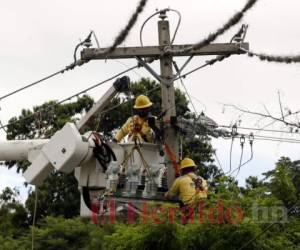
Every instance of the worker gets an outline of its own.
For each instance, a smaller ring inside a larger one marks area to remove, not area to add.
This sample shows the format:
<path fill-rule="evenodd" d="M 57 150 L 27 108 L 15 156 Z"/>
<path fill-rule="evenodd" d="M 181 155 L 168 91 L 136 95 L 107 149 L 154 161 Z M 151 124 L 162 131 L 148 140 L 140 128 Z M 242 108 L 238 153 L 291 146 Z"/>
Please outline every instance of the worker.
<path fill-rule="evenodd" d="M 195 174 L 196 166 L 195 162 L 189 158 L 184 158 L 180 164 L 180 172 L 181 176 L 177 178 L 174 182 L 172 186 L 169 190 L 165 195 L 166 198 L 171 198 L 175 196 L 179 196 L 180 204 L 181 208 L 186 207 L 195 207 L 199 202 L 201 198 L 207 198 L 208 188 L 207 181 L 201 177 Z"/>
<path fill-rule="evenodd" d="M 154 141 L 154 134 L 153 130 L 149 127 L 148 120 L 147 122 L 150 112 L 151 108 L 153 104 L 147 96 L 143 95 L 140 95 L 136 98 L 134 108 L 137 114 L 132 117 L 130 117 L 117 133 L 114 139 L 114 141 L 120 142 L 124 137 L 128 135 L 129 136 L 128 140 L 131 141 L 135 141 L 153 143 Z"/>

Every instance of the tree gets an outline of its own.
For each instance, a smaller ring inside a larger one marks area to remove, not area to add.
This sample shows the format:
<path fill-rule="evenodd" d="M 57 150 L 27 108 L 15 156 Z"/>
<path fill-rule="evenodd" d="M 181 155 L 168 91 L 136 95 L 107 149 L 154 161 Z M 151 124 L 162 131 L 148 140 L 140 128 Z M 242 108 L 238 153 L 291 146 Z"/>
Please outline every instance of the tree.
<path fill-rule="evenodd" d="M 62 104 L 55 101 L 49 101 L 40 106 L 33 107 L 33 110 L 22 110 L 20 117 L 14 117 L 9 120 L 9 125 L 7 129 L 7 140 L 18 139 L 50 138 L 57 130 L 62 128 L 67 121 L 73 121 L 78 120 L 80 116 L 90 109 L 93 104 L 93 100 L 89 96 L 85 95 L 73 102 Z M 135 97 L 141 94 L 147 94 L 154 104 L 151 112 L 160 118 L 163 111 L 161 108 L 161 91 L 157 82 L 144 78 L 139 81 L 131 84 L 129 91 L 118 96 L 112 99 L 105 111 L 92 122 L 86 130 L 96 130 L 103 134 L 106 140 L 111 139 L 116 129 L 120 128 L 125 121 L 134 113 L 133 106 Z M 79 194 L 76 181 L 72 173 L 68 175 L 56 172 L 53 172 L 38 189 L 38 201 L 37 212 L 38 218 L 50 215 L 56 216 L 61 215 L 68 219 L 79 214 Z M 207 177 L 214 175 L 218 172 L 216 167 L 211 164 L 211 168 L 204 167 L 203 162 L 212 162 L 212 148 L 210 144 L 209 138 L 205 136 L 201 138 L 193 138 L 190 142 L 183 138 L 183 144 L 185 148 L 184 154 L 189 156 L 195 159 L 196 163 L 200 166 L 201 174 Z M 188 101 L 184 93 L 176 88 L 175 96 L 177 115 L 188 118 L 195 116 L 190 111 L 188 107 Z M 29 219 L 32 220 L 35 195 L 35 190 L 29 196 L 26 202 L 26 207 L 29 211 Z M 5 164 L 9 167 L 13 167 L 16 163 L 18 171 L 24 171 L 28 166 L 29 162 L 18 162 L 12 161 Z"/>
<path fill-rule="evenodd" d="M 79 98 L 74 102 L 64 104 L 60 104 L 56 101 L 49 101 L 40 106 L 33 107 L 33 110 L 22 110 L 20 117 L 14 117 L 9 120 L 9 125 L 7 129 L 7 140 L 18 139 L 25 139 L 48 138 L 52 136 L 55 132 L 63 127 L 66 122 L 71 121 L 75 121 L 79 115 L 83 114 L 91 108 L 93 101 L 89 96 L 85 95 Z M 37 212 L 38 218 L 48 215 L 62 215 L 67 218 L 75 216 L 79 214 L 80 195 L 77 187 L 77 183 L 73 174 L 64 174 L 53 171 L 43 184 L 38 188 L 38 201 Z M 30 193 L 30 194 L 26 202 L 26 207 L 29 211 L 29 221 L 32 222 L 35 195 L 35 191 Z M 17 171 L 25 171 L 29 165 L 29 161 L 14 162 L 16 161 L 11 161 L 5 163 L 9 168 L 17 164 Z"/>
<path fill-rule="evenodd" d="M 28 227 L 28 215 L 26 210 L 23 205 L 19 200 L 19 192 L 17 189 L 13 189 L 6 187 L 0 195 L 0 235 L 6 237 L 17 237 L 23 234 L 23 230 Z"/>
<path fill-rule="evenodd" d="M 268 186 L 273 195 L 283 202 L 286 208 L 291 212 L 296 215 L 300 216 L 300 204 L 299 200 L 300 194 L 299 189 L 300 191 L 299 180 L 299 161 L 292 162 L 288 157 L 281 157 L 277 163 L 275 169 L 264 174 L 266 178 Z"/>

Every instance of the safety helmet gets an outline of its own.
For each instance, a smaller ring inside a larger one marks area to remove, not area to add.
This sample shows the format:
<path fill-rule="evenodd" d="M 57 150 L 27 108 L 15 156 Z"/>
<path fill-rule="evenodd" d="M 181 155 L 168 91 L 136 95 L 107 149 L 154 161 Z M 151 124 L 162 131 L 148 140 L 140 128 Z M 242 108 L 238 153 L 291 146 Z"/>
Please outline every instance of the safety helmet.
<path fill-rule="evenodd" d="M 143 95 L 139 95 L 136 99 L 135 102 L 134 109 L 142 109 L 147 108 L 152 106 L 153 104 L 147 96 Z"/>
<path fill-rule="evenodd" d="M 192 167 L 196 167 L 196 164 L 195 163 L 192 159 L 188 158 L 184 158 L 180 163 L 180 170 L 181 170 L 185 168 Z"/>

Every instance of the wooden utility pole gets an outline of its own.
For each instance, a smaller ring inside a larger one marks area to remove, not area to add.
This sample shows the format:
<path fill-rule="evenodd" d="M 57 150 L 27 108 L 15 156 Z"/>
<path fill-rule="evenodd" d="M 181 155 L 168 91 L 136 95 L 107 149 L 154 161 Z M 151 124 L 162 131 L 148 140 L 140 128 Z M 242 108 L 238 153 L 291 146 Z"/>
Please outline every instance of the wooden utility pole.
<path fill-rule="evenodd" d="M 192 56 L 215 55 L 221 55 L 244 54 L 245 52 L 241 48 L 246 50 L 250 49 L 248 43 L 241 43 L 237 44 L 231 43 L 220 43 L 210 44 L 200 49 L 177 53 L 167 53 L 167 49 L 174 51 L 176 51 L 191 47 L 193 44 L 181 45 L 174 45 L 170 44 L 170 38 L 169 23 L 166 19 L 167 17 L 165 12 L 161 12 L 160 17 L 161 20 L 158 21 L 158 28 L 159 46 L 127 47 L 117 48 L 110 54 L 106 55 L 107 48 L 101 48 L 97 49 L 93 48 L 84 49 L 81 54 L 81 60 L 110 59 L 120 59 L 137 58 L 142 65 L 157 79 L 160 81 L 162 94 L 162 111 L 165 111 L 164 121 L 170 120 L 171 116 L 176 116 L 175 94 L 174 83 L 173 85 L 174 77 L 172 67 L 172 58 L 175 56 Z M 175 131 L 169 124 L 164 131 L 165 138 L 165 142 L 176 155 L 178 161 L 178 144 Z M 160 60 L 160 68 L 161 72 L 160 75 L 155 73 L 149 65 L 141 58 L 151 58 Z M 174 174 L 174 169 L 170 160 L 166 157 L 166 162 L 168 170 L 168 188 L 173 182 L 175 177 Z"/>
<path fill-rule="evenodd" d="M 164 121 L 168 120 L 172 116 L 176 116 L 175 96 L 175 92 L 173 80 L 172 55 L 166 55 L 160 58 L 160 63 L 161 77 L 163 81 L 161 84 L 162 112 L 166 111 L 164 117 L 163 116 Z M 166 16 L 163 12 L 159 17 L 163 19 L 158 22 L 159 45 L 160 47 L 170 46 L 170 38 L 169 21 L 165 20 Z M 178 159 L 178 145 L 174 128 L 171 127 L 170 122 L 164 131 L 165 137 L 165 142 L 170 148 Z M 174 180 L 175 173 L 174 169 L 170 160 L 166 158 L 166 162 L 168 170 L 167 177 L 168 183 L 168 187 L 170 187 Z"/>

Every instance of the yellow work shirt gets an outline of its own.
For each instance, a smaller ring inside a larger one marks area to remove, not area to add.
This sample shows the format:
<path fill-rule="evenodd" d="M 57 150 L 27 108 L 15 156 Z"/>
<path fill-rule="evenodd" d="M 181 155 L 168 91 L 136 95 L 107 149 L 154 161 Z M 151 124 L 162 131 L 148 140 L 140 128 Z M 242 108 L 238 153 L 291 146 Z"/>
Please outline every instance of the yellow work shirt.
<path fill-rule="evenodd" d="M 207 198 L 208 188 L 207 181 L 201 177 L 202 181 L 202 189 L 204 190 L 200 190 L 197 194 L 196 191 L 195 184 L 193 180 L 192 179 L 198 176 L 194 173 L 190 173 L 183 176 L 177 178 L 168 192 L 169 195 L 174 196 L 179 196 L 179 198 L 185 205 L 189 205 L 193 206 L 194 205 L 202 198 Z"/>
<path fill-rule="evenodd" d="M 129 135 L 128 141 L 133 141 L 133 140 L 135 136 L 142 142 L 146 142 L 153 143 L 154 141 L 154 135 L 153 131 L 149 126 L 148 122 L 142 118 L 136 115 L 134 117 L 130 117 L 117 133 L 115 137 L 115 139 L 119 142 L 127 135 Z"/>

